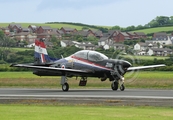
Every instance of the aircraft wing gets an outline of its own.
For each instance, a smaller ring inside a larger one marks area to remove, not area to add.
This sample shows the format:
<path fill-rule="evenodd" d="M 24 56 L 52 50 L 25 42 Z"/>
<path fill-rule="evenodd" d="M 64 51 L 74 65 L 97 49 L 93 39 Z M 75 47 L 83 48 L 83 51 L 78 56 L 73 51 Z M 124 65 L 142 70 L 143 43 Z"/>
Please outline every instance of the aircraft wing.
<path fill-rule="evenodd" d="M 153 65 L 145 66 L 131 67 L 128 68 L 127 71 L 132 71 L 144 69 L 153 68 L 167 66 L 165 64 L 161 64 L 159 65 Z"/>
<path fill-rule="evenodd" d="M 58 71 L 64 73 L 62 72 L 73 73 L 77 73 L 75 74 L 80 73 L 78 74 L 83 73 L 91 73 L 91 71 L 80 70 L 74 69 L 59 68 L 52 67 L 38 66 L 26 64 L 13 64 L 9 67 L 17 67 L 28 68 L 41 70 L 45 70 L 54 72 Z"/>

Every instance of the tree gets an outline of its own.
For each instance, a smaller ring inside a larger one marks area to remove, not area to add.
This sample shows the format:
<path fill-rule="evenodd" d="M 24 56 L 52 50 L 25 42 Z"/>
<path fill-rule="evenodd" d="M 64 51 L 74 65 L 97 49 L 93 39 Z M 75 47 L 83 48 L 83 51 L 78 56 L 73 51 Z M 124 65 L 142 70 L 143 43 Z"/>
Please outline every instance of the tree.
<path fill-rule="evenodd" d="M 60 47 L 60 41 L 53 35 L 50 40 L 54 45 Z"/>
<path fill-rule="evenodd" d="M 168 24 L 169 24 L 169 17 L 165 16 L 158 16 L 157 15 L 156 20 L 159 24 L 161 26 Z"/>
<path fill-rule="evenodd" d="M 173 16 L 170 16 L 170 23 L 169 21 L 170 25 L 173 25 Z"/>
<path fill-rule="evenodd" d="M 87 36 L 87 41 L 97 41 L 97 38 L 93 36 L 89 36 L 88 38 Z"/>
<path fill-rule="evenodd" d="M 110 29 L 113 30 L 121 30 L 120 26 L 116 25 L 117 26 L 114 26 Z"/>
<path fill-rule="evenodd" d="M 155 19 L 153 20 L 147 24 L 151 27 L 158 27 L 159 25 L 159 24 Z"/>
<path fill-rule="evenodd" d="M 128 26 L 126 29 L 126 31 L 131 31 L 135 30 L 135 26 L 131 25 L 133 26 Z"/>
<path fill-rule="evenodd" d="M 99 27 L 98 29 L 104 33 L 107 33 L 108 31 L 108 29 L 107 28 Z"/>
<path fill-rule="evenodd" d="M 147 24 L 151 25 L 149 26 L 152 27 L 156 27 L 161 26 L 170 25 L 171 24 L 171 20 L 173 17 L 162 16 L 158 16 Z M 172 20 L 172 22 L 173 22 L 173 21 Z"/>
<path fill-rule="evenodd" d="M 140 25 L 139 25 L 134 29 L 139 30 L 145 28 L 144 26 Z"/>
<path fill-rule="evenodd" d="M 11 39 L 8 37 L 4 35 L 3 31 L 0 31 L 0 59 L 2 60 L 6 60 L 9 52 L 10 47 L 13 46 L 14 46 L 15 41 L 12 39 Z"/>

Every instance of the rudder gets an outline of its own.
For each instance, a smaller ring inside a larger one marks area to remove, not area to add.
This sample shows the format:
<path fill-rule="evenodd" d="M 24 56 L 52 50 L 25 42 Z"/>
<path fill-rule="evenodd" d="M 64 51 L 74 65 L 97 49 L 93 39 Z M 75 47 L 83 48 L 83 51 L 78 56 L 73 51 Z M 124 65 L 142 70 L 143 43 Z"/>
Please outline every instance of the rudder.
<path fill-rule="evenodd" d="M 49 56 L 48 55 L 46 48 L 46 46 L 43 39 L 38 40 L 37 38 L 35 41 L 35 51 L 34 55 L 35 61 L 34 63 L 37 64 L 43 64 L 51 62 L 51 60 Z"/>

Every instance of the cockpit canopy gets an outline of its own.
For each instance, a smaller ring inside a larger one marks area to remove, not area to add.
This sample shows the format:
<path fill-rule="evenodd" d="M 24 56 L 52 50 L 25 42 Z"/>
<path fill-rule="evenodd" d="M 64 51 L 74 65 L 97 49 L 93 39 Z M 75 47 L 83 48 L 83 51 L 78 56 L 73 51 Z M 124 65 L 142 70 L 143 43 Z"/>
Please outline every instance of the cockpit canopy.
<path fill-rule="evenodd" d="M 96 51 L 84 50 L 80 51 L 79 51 L 74 54 L 74 56 L 79 58 L 86 59 L 92 61 L 101 61 L 105 59 L 108 59 L 108 57 L 103 54 Z"/>

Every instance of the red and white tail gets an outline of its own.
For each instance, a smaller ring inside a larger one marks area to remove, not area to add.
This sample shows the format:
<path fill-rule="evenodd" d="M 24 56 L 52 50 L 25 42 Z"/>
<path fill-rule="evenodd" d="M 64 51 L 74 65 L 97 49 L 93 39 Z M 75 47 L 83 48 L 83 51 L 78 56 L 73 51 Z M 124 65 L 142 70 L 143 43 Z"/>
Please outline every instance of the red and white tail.
<path fill-rule="evenodd" d="M 49 56 L 48 55 L 46 48 L 46 46 L 43 40 L 41 38 L 40 40 L 36 39 L 35 42 L 35 52 L 34 56 L 35 60 L 35 64 L 43 64 L 51 62 L 51 60 Z"/>

